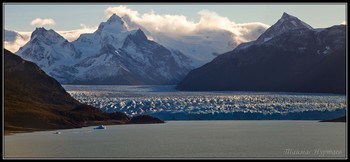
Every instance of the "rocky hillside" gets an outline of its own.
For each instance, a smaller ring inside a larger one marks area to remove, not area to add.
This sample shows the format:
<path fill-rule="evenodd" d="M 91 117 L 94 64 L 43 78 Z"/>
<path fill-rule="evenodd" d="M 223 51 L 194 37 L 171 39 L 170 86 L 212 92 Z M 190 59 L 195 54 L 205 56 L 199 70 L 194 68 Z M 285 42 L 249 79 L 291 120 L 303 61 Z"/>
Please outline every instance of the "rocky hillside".
<path fill-rule="evenodd" d="M 110 124 L 125 123 L 131 119 L 125 114 L 120 112 L 106 113 L 97 108 L 87 105 L 82 104 L 70 96 L 60 84 L 56 80 L 49 76 L 34 63 L 24 60 L 5 49 L 4 56 L 4 69 L 5 73 L 4 78 L 4 118 L 5 132 L 16 132 L 42 130 L 60 129 L 69 128 L 74 128 L 91 125 L 102 124 L 100 123 Z"/>
<path fill-rule="evenodd" d="M 193 90 L 197 91 L 210 90 L 260 91 L 308 92 L 325 93 L 335 93 L 346 94 L 346 25 L 338 25 L 323 29 L 314 29 L 294 16 L 289 15 L 285 13 L 277 23 L 272 26 L 255 41 L 242 44 L 232 51 L 219 56 L 211 62 L 201 67 L 191 71 L 176 87 L 181 90 Z"/>

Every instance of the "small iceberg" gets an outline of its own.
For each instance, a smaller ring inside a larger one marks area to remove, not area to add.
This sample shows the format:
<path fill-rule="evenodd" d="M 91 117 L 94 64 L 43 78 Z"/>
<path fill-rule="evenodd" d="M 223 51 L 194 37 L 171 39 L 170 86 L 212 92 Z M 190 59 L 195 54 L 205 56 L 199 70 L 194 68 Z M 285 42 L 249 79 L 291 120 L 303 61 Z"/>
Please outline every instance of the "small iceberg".
<path fill-rule="evenodd" d="M 61 134 L 61 132 L 56 132 L 53 134 Z"/>
<path fill-rule="evenodd" d="M 106 126 L 102 125 L 98 125 L 100 126 L 93 128 L 96 129 L 106 129 Z"/>

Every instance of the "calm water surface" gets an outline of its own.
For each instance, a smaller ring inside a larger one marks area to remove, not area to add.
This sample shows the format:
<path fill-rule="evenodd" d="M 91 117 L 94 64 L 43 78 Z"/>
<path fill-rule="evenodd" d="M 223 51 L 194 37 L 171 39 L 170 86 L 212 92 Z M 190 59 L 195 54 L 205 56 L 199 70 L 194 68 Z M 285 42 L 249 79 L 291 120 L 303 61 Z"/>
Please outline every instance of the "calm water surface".
<path fill-rule="evenodd" d="M 346 143 L 346 123 L 320 123 L 316 121 L 232 121 L 169 121 L 163 124 L 121 125 L 107 126 L 107 130 L 94 130 L 92 126 L 79 129 L 73 129 L 59 130 L 62 134 L 55 134 L 56 131 L 48 131 L 16 134 L 4 137 L 4 154 L 5 158 L 298 158 L 302 157 L 313 158 L 330 158 L 328 157 L 344 158 L 347 156 Z"/>

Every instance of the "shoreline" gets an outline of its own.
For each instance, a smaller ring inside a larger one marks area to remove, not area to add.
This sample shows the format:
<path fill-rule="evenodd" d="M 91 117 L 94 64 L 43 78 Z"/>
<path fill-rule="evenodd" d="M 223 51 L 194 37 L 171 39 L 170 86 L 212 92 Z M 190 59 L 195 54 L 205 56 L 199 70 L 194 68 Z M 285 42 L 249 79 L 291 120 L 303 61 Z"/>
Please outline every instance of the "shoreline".
<path fill-rule="evenodd" d="M 48 129 L 37 129 L 33 128 L 32 130 L 5 130 L 4 128 L 4 131 L 3 135 L 6 136 L 12 135 L 20 133 L 30 133 L 44 131 L 51 131 L 67 129 L 73 129 L 86 127 L 93 126 L 102 125 L 100 124 L 107 125 L 121 125 L 125 124 L 125 123 L 119 120 L 108 120 L 106 121 L 86 121 L 82 123 L 81 122 L 81 127 L 66 128 Z M 28 129 L 32 129 L 30 128 L 25 128 Z"/>
<path fill-rule="evenodd" d="M 53 131 L 58 130 L 73 129 L 87 127 L 101 125 L 101 124 L 106 125 L 125 125 L 136 124 L 134 123 L 126 123 L 119 120 L 110 120 L 106 121 L 87 121 L 83 123 L 81 127 L 69 128 L 48 129 L 44 130 L 33 130 L 29 131 L 23 130 L 4 130 L 3 136 L 8 136 L 20 133 L 30 133 L 44 131 Z M 322 123 L 346 123 L 346 121 L 341 121 L 323 120 L 167 120 L 163 122 L 166 123 L 169 121 L 212 121 L 282 121 L 296 121 L 294 122 L 302 121 L 306 121 Z M 140 123 L 143 124 L 163 124 L 161 123 Z"/>

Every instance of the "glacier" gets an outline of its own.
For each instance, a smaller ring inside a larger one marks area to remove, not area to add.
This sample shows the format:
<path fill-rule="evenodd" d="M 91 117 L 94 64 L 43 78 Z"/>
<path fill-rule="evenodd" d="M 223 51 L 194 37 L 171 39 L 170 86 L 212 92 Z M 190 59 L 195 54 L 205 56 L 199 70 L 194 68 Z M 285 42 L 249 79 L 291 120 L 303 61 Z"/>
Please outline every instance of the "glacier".
<path fill-rule="evenodd" d="M 229 120 L 233 119 L 240 120 L 248 119 L 253 120 L 265 119 L 292 120 L 319 120 L 330 119 L 345 115 L 346 109 L 346 98 L 344 95 L 313 93 L 294 93 L 272 92 L 248 92 L 226 91 L 201 92 L 177 91 L 174 85 L 152 86 L 145 85 L 143 86 L 109 86 L 67 85 L 63 86 L 74 98 L 83 103 L 97 107 L 106 112 L 111 112 L 118 111 L 123 112 L 131 116 L 143 114 L 151 115 L 166 120 Z"/>

